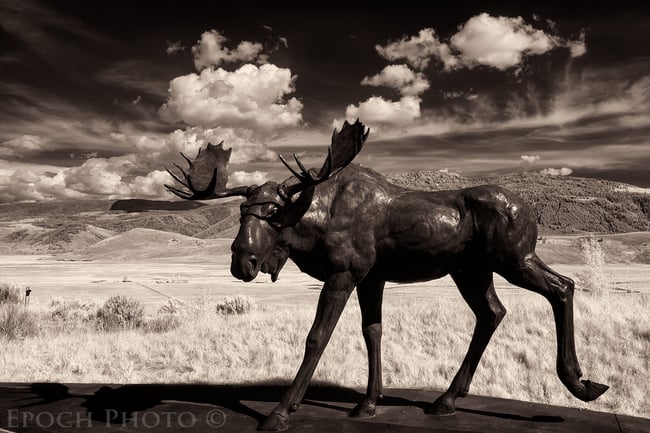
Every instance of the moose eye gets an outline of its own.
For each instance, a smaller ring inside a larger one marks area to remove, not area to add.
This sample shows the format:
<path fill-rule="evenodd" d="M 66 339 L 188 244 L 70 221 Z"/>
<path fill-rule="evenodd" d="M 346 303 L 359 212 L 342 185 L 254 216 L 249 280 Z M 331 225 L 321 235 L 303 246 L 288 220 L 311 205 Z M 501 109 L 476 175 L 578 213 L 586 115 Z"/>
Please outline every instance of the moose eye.
<path fill-rule="evenodd" d="M 277 214 L 278 210 L 278 208 L 276 205 L 270 204 L 268 205 L 267 205 L 264 213 L 267 217 L 271 217 Z"/>

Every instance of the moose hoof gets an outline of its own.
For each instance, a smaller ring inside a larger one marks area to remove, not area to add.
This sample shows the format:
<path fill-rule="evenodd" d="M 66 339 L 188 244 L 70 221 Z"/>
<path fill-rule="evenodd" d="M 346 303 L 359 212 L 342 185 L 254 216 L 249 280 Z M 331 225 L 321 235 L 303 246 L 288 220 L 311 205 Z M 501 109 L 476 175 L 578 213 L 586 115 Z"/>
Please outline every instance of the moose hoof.
<path fill-rule="evenodd" d="M 260 431 L 283 431 L 287 430 L 289 426 L 288 421 L 288 417 L 282 415 L 277 413 L 272 413 L 265 418 L 263 422 L 259 424 L 257 430 Z"/>
<path fill-rule="evenodd" d="M 376 409 L 376 405 L 364 400 L 356 405 L 348 415 L 349 417 L 358 418 L 370 418 L 375 416 Z"/>
<path fill-rule="evenodd" d="M 584 401 L 589 402 L 587 401 L 592 401 L 596 399 L 609 389 L 608 385 L 601 384 L 587 380 L 583 380 L 581 381 L 584 386 L 584 395 L 580 396 L 579 398 Z"/>
<path fill-rule="evenodd" d="M 455 414 L 455 404 L 454 399 L 449 398 L 445 398 L 443 394 L 443 396 L 439 397 L 436 401 L 424 409 L 424 412 L 427 414 L 439 416 L 449 416 Z"/>

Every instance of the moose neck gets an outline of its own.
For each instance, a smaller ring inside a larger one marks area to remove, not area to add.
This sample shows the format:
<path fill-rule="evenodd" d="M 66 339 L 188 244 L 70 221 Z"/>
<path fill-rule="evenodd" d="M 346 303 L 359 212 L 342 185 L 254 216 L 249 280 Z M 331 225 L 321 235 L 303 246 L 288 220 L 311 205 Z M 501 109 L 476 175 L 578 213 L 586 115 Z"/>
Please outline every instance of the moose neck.
<path fill-rule="evenodd" d="M 289 256 L 303 272 L 307 273 L 313 277 L 322 280 L 324 276 L 321 267 L 322 261 L 314 261 L 314 255 L 322 255 L 322 234 L 326 232 L 328 227 L 330 209 L 334 200 L 338 184 L 336 177 L 311 189 L 304 191 L 298 199 L 294 202 L 292 212 L 294 217 L 298 221 L 283 230 L 279 242 L 287 246 Z"/>

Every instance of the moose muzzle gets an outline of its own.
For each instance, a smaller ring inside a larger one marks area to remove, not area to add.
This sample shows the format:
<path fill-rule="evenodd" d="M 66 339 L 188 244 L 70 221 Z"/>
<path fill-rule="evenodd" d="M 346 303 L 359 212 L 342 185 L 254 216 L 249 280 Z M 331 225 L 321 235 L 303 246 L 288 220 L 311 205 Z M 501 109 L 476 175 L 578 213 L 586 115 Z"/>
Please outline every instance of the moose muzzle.
<path fill-rule="evenodd" d="M 260 268 L 260 263 L 254 254 L 244 253 L 232 253 L 231 270 L 231 274 L 238 279 L 247 282 L 251 281 L 258 275 Z"/>

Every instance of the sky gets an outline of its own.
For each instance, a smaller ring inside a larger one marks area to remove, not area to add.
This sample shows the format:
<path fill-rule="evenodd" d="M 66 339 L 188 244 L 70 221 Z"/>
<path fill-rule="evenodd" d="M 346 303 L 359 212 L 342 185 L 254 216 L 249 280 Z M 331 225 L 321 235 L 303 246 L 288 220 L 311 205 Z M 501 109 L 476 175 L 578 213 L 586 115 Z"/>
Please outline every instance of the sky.
<path fill-rule="evenodd" d="M 384 173 L 421 170 L 441 170 L 472 177 L 536 171 L 551 176 L 599 177 L 650 188 L 650 9 L 617 2 L 616 8 L 564 3 L 540 5 L 517 3 L 431 6 L 403 3 L 328 2 L 319 7 L 290 5 L 279 2 L 238 2 L 159 1 L 155 3 L 127 1 L 62 2 L 0 0 L 0 203 L 60 199 L 113 198 L 170 199 L 162 184 L 172 182 L 164 167 L 181 160 L 179 151 L 193 157 L 208 141 L 232 147 L 229 186 L 285 179 L 289 174 L 277 158 L 296 152 L 308 166 L 321 166 L 333 128 L 358 118 L 371 128 L 370 138 L 356 161 Z"/>

